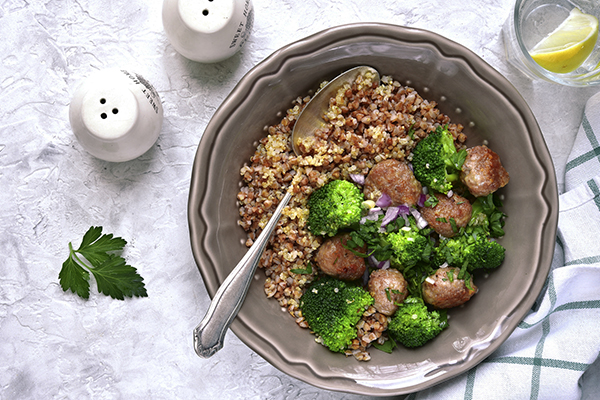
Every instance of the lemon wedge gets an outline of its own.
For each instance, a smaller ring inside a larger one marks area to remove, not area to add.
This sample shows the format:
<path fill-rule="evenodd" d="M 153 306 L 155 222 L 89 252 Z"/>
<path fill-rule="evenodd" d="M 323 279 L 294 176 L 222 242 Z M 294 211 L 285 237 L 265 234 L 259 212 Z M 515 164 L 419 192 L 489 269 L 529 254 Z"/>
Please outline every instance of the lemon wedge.
<path fill-rule="evenodd" d="M 579 67 L 591 53 L 596 43 L 598 35 L 598 19 L 594 16 L 582 12 L 578 9 L 574 8 L 566 19 L 552 32 L 535 45 L 530 52 L 530 54 L 534 61 L 544 68 L 555 73 L 566 73 L 571 72 Z"/>

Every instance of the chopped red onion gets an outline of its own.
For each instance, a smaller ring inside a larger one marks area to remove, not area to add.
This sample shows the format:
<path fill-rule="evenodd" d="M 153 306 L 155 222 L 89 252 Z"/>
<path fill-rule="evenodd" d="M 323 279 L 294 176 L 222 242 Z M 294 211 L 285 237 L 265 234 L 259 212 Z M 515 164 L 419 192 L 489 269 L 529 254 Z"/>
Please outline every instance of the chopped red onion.
<path fill-rule="evenodd" d="M 374 268 L 378 268 L 379 264 L 379 262 L 375 257 L 371 255 L 372 256 L 367 257 L 367 261 L 368 261 L 370 267 Z"/>
<path fill-rule="evenodd" d="M 365 181 L 365 176 L 361 174 L 349 174 L 349 175 L 353 182 L 360 185 L 364 185 Z"/>
<path fill-rule="evenodd" d="M 362 224 L 364 224 L 367 220 L 372 221 L 377 221 L 382 213 L 381 209 L 378 209 L 378 210 L 371 212 L 371 209 L 367 215 L 362 217 L 359 223 Z"/>
<path fill-rule="evenodd" d="M 380 269 L 388 269 L 390 266 L 390 262 L 389 260 L 381 261 L 377 260 L 374 256 L 370 255 L 367 259 L 370 267 Z"/>
<path fill-rule="evenodd" d="M 384 227 L 391 222 L 398 218 L 399 214 L 399 207 L 388 207 L 386 211 L 385 215 L 381 223 L 381 227 Z"/>
<path fill-rule="evenodd" d="M 447 194 L 447 197 L 450 198 L 453 196 L 453 191 L 451 190 L 449 190 Z"/>
<path fill-rule="evenodd" d="M 402 205 L 398 206 L 398 211 L 399 215 L 406 216 L 410 214 L 410 207 L 406 205 Z"/>
<path fill-rule="evenodd" d="M 366 268 L 364 273 L 362 279 L 363 286 L 367 286 L 369 279 L 369 272 L 368 268 Z"/>
<path fill-rule="evenodd" d="M 427 198 L 428 197 L 424 194 L 421 194 L 419 197 L 417 204 L 419 207 L 423 207 Z"/>
<path fill-rule="evenodd" d="M 428 226 L 428 223 L 427 222 L 422 216 L 419 212 L 419 211 L 415 209 L 411 209 L 411 213 L 415 219 L 416 221 L 417 226 L 419 229 L 423 229 Z"/>
<path fill-rule="evenodd" d="M 389 207 L 391 204 L 391 197 L 385 193 L 382 193 L 382 194 L 376 202 L 376 205 L 380 207 Z"/>

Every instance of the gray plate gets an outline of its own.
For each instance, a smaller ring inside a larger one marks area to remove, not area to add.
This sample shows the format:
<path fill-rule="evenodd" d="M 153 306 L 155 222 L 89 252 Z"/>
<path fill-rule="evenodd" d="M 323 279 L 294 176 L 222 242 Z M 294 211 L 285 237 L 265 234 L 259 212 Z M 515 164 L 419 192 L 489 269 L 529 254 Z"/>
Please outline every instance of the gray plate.
<path fill-rule="evenodd" d="M 500 156 L 511 177 L 510 183 L 502 192 L 505 196 L 505 211 L 509 216 L 502 244 L 508 249 L 504 265 L 486 277 L 475 277 L 480 291 L 465 307 L 451 310 L 450 328 L 424 347 L 415 350 L 397 349 L 391 355 L 372 349 L 372 361 L 361 362 L 331 352 L 316 343 L 309 331 L 298 328 L 292 318 L 283 312 L 276 301 L 267 299 L 263 291 L 264 273 L 259 270 L 239 314 L 231 328 L 242 341 L 281 371 L 319 387 L 333 390 L 381 396 L 414 392 L 436 384 L 468 370 L 489 356 L 510 334 L 527 313 L 543 287 L 552 260 L 558 213 L 558 194 L 552 161 L 537 123 L 527 104 L 508 81 L 476 55 L 462 46 L 431 32 L 385 24 L 361 23 L 328 29 L 278 50 L 246 74 L 215 113 L 201 139 L 193 167 L 188 209 L 193 254 L 211 298 L 246 251 L 243 241 L 245 234 L 237 224 L 236 196 L 240 179 L 239 170 L 254 150 L 253 143 L 264 135 L 263 126 L 278 123 L 277 111 L 286 111 L 297 96 L 306 94 L 320 83 L 353 66 L 370 65 L 419 91 L 423 97 L 438 102 L 438 107 L 455 122 L 464 124 L 470 147 L 485 139 Z"/>

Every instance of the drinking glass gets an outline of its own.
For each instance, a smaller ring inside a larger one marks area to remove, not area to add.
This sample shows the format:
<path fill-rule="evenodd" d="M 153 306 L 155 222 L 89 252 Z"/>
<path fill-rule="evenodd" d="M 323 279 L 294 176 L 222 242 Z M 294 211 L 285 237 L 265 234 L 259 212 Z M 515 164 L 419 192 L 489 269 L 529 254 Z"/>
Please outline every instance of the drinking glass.
<path fill-rule="evenodd" d="M 566 73 L 556 73 L 545 69 L 535 62 L 529 52 L 536 44 L 553 31 L 567 18 L 573 8 L 577 8 L 583 13 L 593 15 L 600 20 L 600 0 L 516 0 L 514 7 L 504 25 L 502 30 L 506 55 L 509 62 L 531 78 L 540 78 L 548 81 L 570 86 L 588 86 L 600 84 L 600 44 L 598 40 L 588 58 L 574 71 Z"/>

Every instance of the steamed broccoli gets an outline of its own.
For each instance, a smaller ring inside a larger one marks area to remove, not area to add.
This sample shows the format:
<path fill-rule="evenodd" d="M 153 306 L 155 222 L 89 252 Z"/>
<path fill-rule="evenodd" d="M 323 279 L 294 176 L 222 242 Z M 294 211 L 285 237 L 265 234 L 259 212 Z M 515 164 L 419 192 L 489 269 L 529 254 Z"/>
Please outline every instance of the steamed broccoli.
<path fill-rule="evenodd" d="M 401 304 L 389 323 L 388 327 L 388 331 L 391 337 L 405 346 L 410 348 L 422 346 L 435 337 L 445 328 L 448 326 L 446 311 L 429 311 L 422 299 L 416 297 L 410 296 Z"/>
<path fill-rule="evenodd" d="M 348 181 L 342 180 L 334 180 L 313 192 L 308 201 L 309 212 L 308 221 L 309 230 L 315 235 L 328 236 L 334 236 L 338 230 L 347 227 L 360 220 L 362 211 L 362 204 L 364 200 L 364 196 L 357 186 Z"/>
<path fill-rule="evenodd" d="M 430 230 L 420 230 L 417 226 L 414 217 L 410 216 L 408 218 L 409 224 L 401 228 L 396 232 L 388 233 L 387 240 L 391 245 L 392 253 L 391 261 L 394 266 L 406 268 L 414 266 L 420 261 L 425 261 L 431 251 L 432 243 L 426 235 Z"/>
<path fill-rule="evenodd" d="M 465 249 L 467 265 L 467 270 L 471 272 L 477 269 L 485 269 L 487 270 L 496 268 L 501 265 L 505 257 L 505 248 L 500 244 L 487 238 L 479 236 L 476 240 Z"/>
<path fill-rule="evenodd" d="M 419 142 L 413 151 L 412 165 L 415 178 L 424 185 L 438 192 L 446 193 L 453 188 L 453 183 L 459 179 L 460 171 L 467 155 L 466 150 L 457 151 L 452 136 L 446 128 L 438 126 L 436 130 Z"/>
<path fill-rule="evenodd" d="M 357 330 L 356 325 L 364 312 L 374 301 L 370 294 L 361 287 L 330 277 L 324 277 L 313 283 L 300 298 L 300 309 L 311 330 L 318 336 L 324 345 L 334 352 L 342 352 L 351 344 L 353 339 L 357 337 Z"/>
<path fill-rule="evenodd" d="M 439 265 L 446 262 L 451 266 L 459 268 L 466 267 L 467 272 L 472 272 L 477 269 L 494 269 L 501 265 L 505 256 L 505 248 L 499 243 L 491 240 L 485 235 L 470 234 L 464 233 L 462 235 L 448 239 L 444 239 L 440 240 L 439 246 L 435 248 L 433 260 Z"/>

